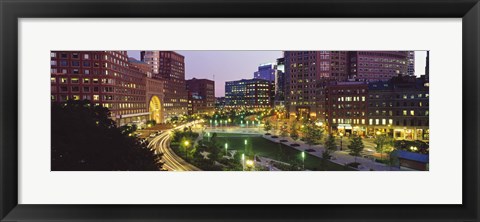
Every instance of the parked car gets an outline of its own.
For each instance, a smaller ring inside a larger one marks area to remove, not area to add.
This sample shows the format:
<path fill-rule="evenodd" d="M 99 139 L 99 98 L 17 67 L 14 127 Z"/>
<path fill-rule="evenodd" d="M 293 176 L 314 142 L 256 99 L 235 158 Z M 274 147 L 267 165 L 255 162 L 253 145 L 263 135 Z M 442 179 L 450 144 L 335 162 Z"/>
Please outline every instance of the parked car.
<path fill-rule="evenodd" d="M 281 140 L 279 141 L 281 142 L 288 142 L 288 140 L 283 139 Z"/>
<path fill-rule="evenodd" d="M 289 145 L 295 147 L 301 146 L 299 144 L 295 143 Z"/>
<path fill-rule="evenodd" d="M 278 138 L 278 136 L 271 136 L 271 138 Z"/>

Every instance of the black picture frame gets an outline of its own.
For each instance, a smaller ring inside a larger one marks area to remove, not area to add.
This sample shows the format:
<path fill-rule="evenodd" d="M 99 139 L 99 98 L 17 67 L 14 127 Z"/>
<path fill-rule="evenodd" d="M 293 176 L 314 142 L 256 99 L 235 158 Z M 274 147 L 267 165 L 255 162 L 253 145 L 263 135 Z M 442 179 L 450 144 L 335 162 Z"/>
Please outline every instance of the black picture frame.
<path fill-rule="evenodd" d="M 479 142 L 478 138 L 479 76 L 480 6 L 477 0 L 298 0 L 243 0 L 145 0 L 141 1 L 129 0 L 108 1 L 80 0 L 0 0 L 1 32 L 0 43 L 1 47 L 0 62 L 0 147 L 0 221 L 154 221 L 339 221 L 479 221 L 479 214 Z M 463 51 L 462 80 L 463 136 L 463 204 L 459 205 L 28 205 L 18 204 L 18 157 L 17 153 L 18 139 L 18 87 L 18 18 L 68 18 L 179 17 L 205 17 L 218 18 L 237 17 L 270 18 L 357 17 L 382 18 L 436 18 L 453 17 L 462 18 Z"/>

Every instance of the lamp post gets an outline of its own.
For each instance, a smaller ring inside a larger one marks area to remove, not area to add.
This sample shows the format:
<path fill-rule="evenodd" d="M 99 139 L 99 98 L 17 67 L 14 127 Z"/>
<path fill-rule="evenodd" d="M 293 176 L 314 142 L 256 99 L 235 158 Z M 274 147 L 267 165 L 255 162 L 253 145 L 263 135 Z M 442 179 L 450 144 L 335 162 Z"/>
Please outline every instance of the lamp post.
<path fill-rule="evenodd" d="M 228 154 L 227 153 L 228 147 L 228 143 L 225 143 L 225 147 L 226 157 Z"/>
<path fill-rule="evenodd" d="M 185 152 L 186 160 L 188 163 L 188 153 L 187 149 L 189 144 L 189 141 L 185 141 L 184 143 L 185 147 Z"/>
<path fill-rule="evenodd" d="M 242 171 L 246 170 L 245 169 L 245 155 L 243 152 L 242 157 Z"/>
<path fill-rule="evenodd" d="M 343 146 L 342 141 L 343 143 L 343 133 L 340 133 L 340 139 L 341 137 L 340 144 L 340 151 L 342 151 Z"/>
<path fill-rule="evenodd" d="M 302 156 L 303 166 L 303 170 L 305 170 L 304 162 L 305 160 L 305 153 L 303 150 L 301 154 Z"/>
<path fill-rule="evenodd" d="M 244 140 L 245 148 L 244 153 L 246 153 L 247 144 L 247 140 L 246 139 Z"/>

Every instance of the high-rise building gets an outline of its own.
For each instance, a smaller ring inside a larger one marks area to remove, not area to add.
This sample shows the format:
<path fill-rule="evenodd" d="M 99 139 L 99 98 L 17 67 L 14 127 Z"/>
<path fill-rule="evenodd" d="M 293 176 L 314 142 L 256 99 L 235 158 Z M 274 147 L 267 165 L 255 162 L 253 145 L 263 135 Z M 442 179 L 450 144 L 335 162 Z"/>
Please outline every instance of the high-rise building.
<path fill-rule="evenodd" d="M 254 72 L 254 79 L 260 79 L 267 80 L 271 82 L 275 82 L 276 66 L 274 63 L 266 63 L 264 64 L 260 64 L 258 68 L 258 71 Z"/>
<path fill-rule="evenodd" d="M 149 117 L 146 101 L 146 74 L 139 69 L 129 65 L 128 59 L 126 51 L 51 51 L 51 100 L 55 102 L 65 102 L 68 100 L 89 100 L 95 105 L 99 105 L 108 108 L 111 112 L 111 118 L 116 121 L 118 125 L 123 125 L 129 123 L 136 123 L 145 122 Z"/>
<path fill-rule="evenodd" d="M 328 81 L 344 81 L 348 79 L 347 60 L 347 52 L 343 51 L 284 51 L 285 65 L 285 104 L 287 112 L 287 116 L 291 117 L 320 118 L 324 118 L 325 111 L 324 107 L 324 87 Z"/>
<path fill-rule="evenodd" d="M 399 75 L 408 75 L 408 61 L 409 51 L 348 51 L 349 57 L 349 72 L 350 78 L 373 81 L 386 81 L 390 79 Z"/>
<path fill-rule="evenodd" d="M 150 65 L 152 72 L 152 78 L 164 80 L 164 111 L 166 118 L 183 115 L 186 115 L 188 110 L 188 93 L 186 89 L 184 56 L 172 51 L 141 51 L 141 60 Z"/>
<path fill-rule="evenodd" d="M 425 73 L 425 77 L 427 82 L 429 82 L 429 51 L 427 51 L 426 58 Z"/>
<path fill-rule="evenodd" d="M 200 113 L 210 113 L 214 111 L 215 107 L 215 85 L 214 81 L 206 79 L 198 79 L 194 78 L 186 81 L 187 88 L 189 95 L 189 114 Z"/>
<path fill-rule="evenodd" d="M 280 105 L 284 105 L 285 97 L 285 59 L 283 58 L 278 58 L 277 61 L 277 70 L 275 76 L 275 98 L 274 100 L 275 104 L 273 105 L 277 106 Z"/>
<path fill-rule="evenodd" d="M 135 67 L 142 71 L 146 76 L 146 102 L 150 116 L 149 120 L 153 120 L 157 123 L 163 123 L 166 119 L 163 107 L 164 95 L 164 79 L 156 79 L 152 78 L 152 71 L 150 65 L 146 63 L 139 61 L 134 58 L 129 58 L 129 62 L 131 67 Z"/>
<path fill-rule="evenodd" d="M 363 81 L 376 81 L 380 80 L 385 81 L 399 75 L 408 75 L 408 51 L 294 51 L 284 51 L 285 62 L 286 82 L 285 97 L 287 112 L 290 117 L 304 117 L 322 120 L 326 120 L 326 96 L 325 91 L 327 86 L 333 82 L 340 82 L 352 79 Z"/>
<path fill-rule="evenodd" d="M 415 74 L 415 51 L 408 51 L 407 62 L 407 75 L 412 76 L 416 75 Z"/>
<path fill-rule="evenodd" d="M 241 79 L 243 80 L 231 81 L 227 81 L 225 84 L 225 106 L 232 108 L 266 108 L 272 106 L 273 92 L 273 83 L 267 80 L 259 79 Z"/>

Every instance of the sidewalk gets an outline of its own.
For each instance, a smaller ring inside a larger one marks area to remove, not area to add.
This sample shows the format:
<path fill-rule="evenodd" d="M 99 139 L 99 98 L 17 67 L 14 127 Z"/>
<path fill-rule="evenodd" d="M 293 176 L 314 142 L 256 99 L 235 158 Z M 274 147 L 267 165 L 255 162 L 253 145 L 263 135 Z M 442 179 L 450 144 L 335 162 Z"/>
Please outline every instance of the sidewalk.
<path fill-rule="evenodd" d="M 280 143 L 280 140 L 288 140 L 288 142 L 283 142 L 283 144 L 295 149 L 308 153 L 319 158 L 322 158 L 322 153 L 325 148 L 321 145 L 314 145 L 310 146 L 299 140 L 295 141 L 290 138 L 271 138 L 271 135 L 263 135 L 263 138 L 267 139 L 273 142 Z M 375 162 L 367 158 L 357 157 L 357 162 L 361 164 L 357 170 L 364 171 L 368 171 L 372 169 L 376 171 L 398 171 L 398 168 L 386 166 L 385 164 Z M 355 161 L 355 157 L 350 155 L 344 151 L 336 151 L 330 155 L 333 157 L 329 161 L 342 165 L 344 165 Z M 296 143 L 300 145 L 295 147 L 289 145 L 293 143 Z M 313 152 L 308 152 L 304 150 L 311 149 L 316 150 Z"/>

